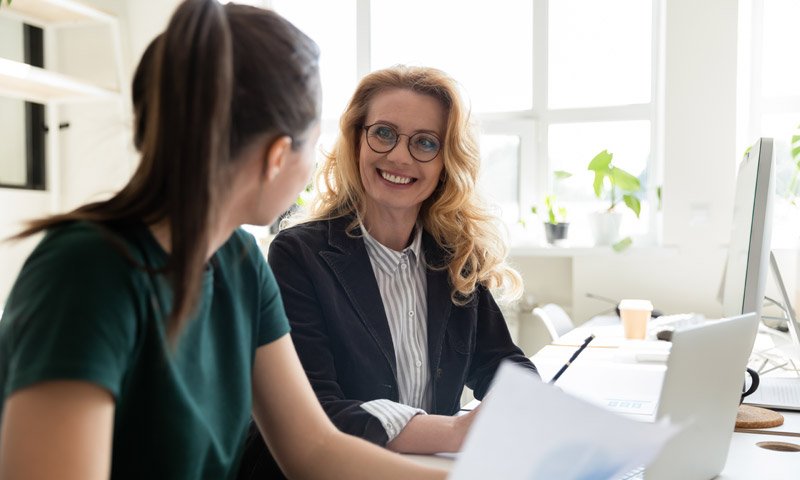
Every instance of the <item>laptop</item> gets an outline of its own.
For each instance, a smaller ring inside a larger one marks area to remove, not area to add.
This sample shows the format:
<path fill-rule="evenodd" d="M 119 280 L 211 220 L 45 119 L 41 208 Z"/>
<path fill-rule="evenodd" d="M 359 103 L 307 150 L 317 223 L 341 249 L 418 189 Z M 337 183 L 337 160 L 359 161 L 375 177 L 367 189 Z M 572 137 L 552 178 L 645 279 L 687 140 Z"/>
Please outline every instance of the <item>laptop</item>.
<path fill-rule="evenodd" d="M 756 337 L 758 322 L 755 312 L 679 329 L 674 332 L 656 416 L 657 419 L 669 418 L 671 422 L 682 425 L 683 429 L 668 442 L 655 462 L 646 469 L 626 478 L 653 480 L 671 479 L 694 480 L 711 479 L 720 473 L 725 465 L 734 428 L 748 360 Z"/>

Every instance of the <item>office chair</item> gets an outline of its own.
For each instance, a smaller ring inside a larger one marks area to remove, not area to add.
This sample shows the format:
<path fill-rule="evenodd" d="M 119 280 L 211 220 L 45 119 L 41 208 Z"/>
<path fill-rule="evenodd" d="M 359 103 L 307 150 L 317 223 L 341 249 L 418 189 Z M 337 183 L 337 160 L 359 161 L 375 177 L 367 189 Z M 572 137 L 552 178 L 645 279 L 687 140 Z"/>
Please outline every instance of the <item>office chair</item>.
<path fill-rule="evenodd" d="M 550 303 L 542 306 L 534 308 L 532 313 L 535 319 L 538 319 L 546 329 L 550 337 L 550 343 L 556 340 L 562 335 L 568 332 L 574 328 L 573 321 L 563 308 L 556 304 Z"/>

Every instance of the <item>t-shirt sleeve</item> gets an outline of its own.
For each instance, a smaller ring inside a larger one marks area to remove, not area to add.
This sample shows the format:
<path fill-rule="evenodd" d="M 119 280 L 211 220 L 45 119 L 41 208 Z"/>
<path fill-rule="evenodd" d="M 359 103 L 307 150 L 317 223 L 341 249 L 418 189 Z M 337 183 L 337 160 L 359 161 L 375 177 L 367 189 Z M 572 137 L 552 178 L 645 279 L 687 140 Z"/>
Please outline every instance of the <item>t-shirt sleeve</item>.
<path fill-rule="evenodd" d="M 273 273 L 260 251 L 258 251 L 260 291 L 259 320 L 257 339 L 257 346 L 261 346 L 276 340 L 290 332 L 290 327 L 288 319 L 286 315 L 279 288 Z"/>
<path fill-rule="evenodd" d="M 52 380 L 83 380 L 99 385 L 117 396 L 134 349 L 138 318 L 141 314 L 142 305 L 138 304 L 132 266 L 113 245 L 90 227 L 65 227 L 47 235 L 27 260 L 9 296 L 2 327 L 6 331 L 3 340 L 9 362 L 5 395 L 38 382 Z"/>

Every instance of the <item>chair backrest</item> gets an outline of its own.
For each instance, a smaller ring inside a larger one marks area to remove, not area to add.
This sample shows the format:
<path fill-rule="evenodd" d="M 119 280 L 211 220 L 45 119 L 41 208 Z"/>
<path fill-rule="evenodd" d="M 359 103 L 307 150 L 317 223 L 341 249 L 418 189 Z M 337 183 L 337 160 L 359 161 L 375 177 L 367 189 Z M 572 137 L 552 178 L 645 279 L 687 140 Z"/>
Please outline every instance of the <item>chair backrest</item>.
<path fill-rule="evenodd" d="M 556 304 L 551 303 L 533 309 L 533 317 L 539 319 L 545 327 L 551 337 L 551 342 L 557 339 L 562 335 L 573 329 L 574 325 L 572 320 L 563 308 Z"/>

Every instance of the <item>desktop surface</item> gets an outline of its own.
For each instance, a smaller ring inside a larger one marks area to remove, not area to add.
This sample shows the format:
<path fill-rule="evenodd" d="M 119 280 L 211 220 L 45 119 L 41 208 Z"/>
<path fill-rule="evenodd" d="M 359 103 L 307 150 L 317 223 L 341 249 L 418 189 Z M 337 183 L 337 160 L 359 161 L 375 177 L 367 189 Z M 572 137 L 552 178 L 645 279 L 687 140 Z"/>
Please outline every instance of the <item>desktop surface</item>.
<path fill-rule="evenodd" d="M 656 410 L 666 367 L 666 362 L 671 346 L 670 342 L 656 341 L 629 341 L 622 338 L 620 325 L 612 319 L 605 319 L 594 324 L 585 324 L 540 350 L 531 358 L 539 370 L 543 380 L 547 381 L 570 356 L 589 332 L 599 334 L 597 339 L 590 345 L 556 383 L 563 390 L 632 418 L 649 421 L 655 416 L 646 410 Z M 781 412 L 785 419 L 783 426 L 767 429 L 736 429 L 731 438 L 727 460 L 721 474 L 717 478 L 725 480 L 799 478 L 800 473 L 800 412 Z M 611 405 L 614 380 L 621 376 L 638 379 L 628 385 L 627 401 L 636 397 L 654 402 L 647 405 Z M 454 456 L 417 456 L 420 461 L 446 468 L 452 465 Z M 762 448 L 759 444 L 764 442 L 782 442 L 797 451 L 779 451 Z M 644 360 L 643 353 L 654 353 L 657 360 Z M 469 406 L 473 407 L 480 402 L 474 401 Z"/>
<path fill-rule="evenodd" d="M 739 432 L 733 432 L 725 467 L 715 479 L 720 480 L 785 480 L 797 478 L 800 464 L 800 443 L 798 437 L 766 434 L 758 434 Z M 448 470 L 452 469 L 458 455 L 431 455 L 403 454 L 406 458 L 427 466 Z M 758 444 L 776 444 L 796 445 L 798 451 L 780 451 L 764 448 Z M 791 413 L 790 416 L 795 417 L 796 424 L 800 424 L 800 413 Z"/>

